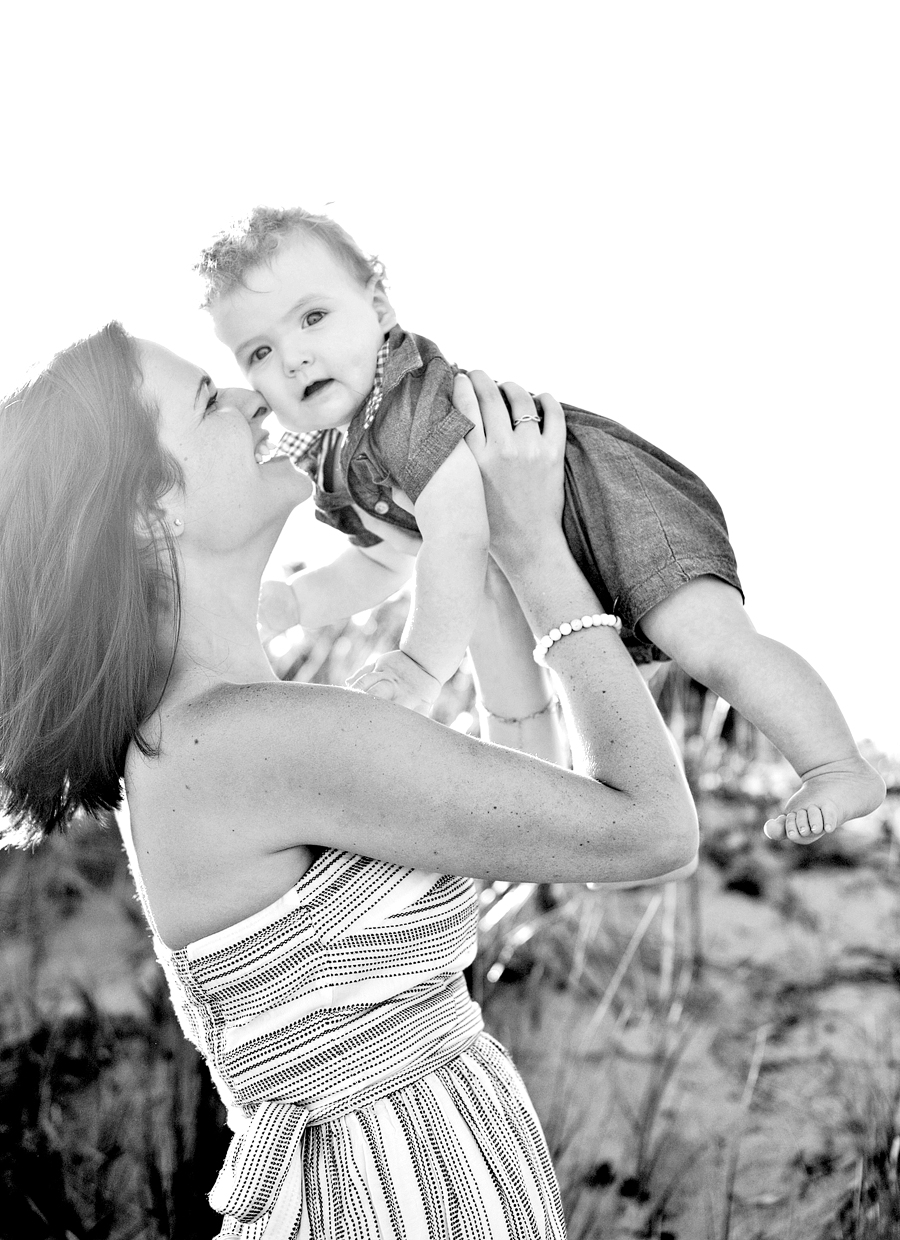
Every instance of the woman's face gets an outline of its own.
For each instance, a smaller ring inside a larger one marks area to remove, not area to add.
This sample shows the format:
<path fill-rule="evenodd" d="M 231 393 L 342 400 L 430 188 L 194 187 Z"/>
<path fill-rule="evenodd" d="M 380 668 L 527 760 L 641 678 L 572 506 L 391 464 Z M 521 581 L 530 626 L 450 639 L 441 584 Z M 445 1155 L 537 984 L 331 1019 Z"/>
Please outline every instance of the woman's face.
<path fill-rule="evenodd" d="M 154 343 L 141 341 L 139 347 L 144 394 L 159 410 L 159 440 L 181 467 L 184 479 L 184 490 L 170 495 L 165 502 L 171 516 L 180 518 L 182 537 L 211 551 L 226 552 L 258 541 L 262 536 L 273 542 L 290 511 L 310 496 L 313 487 L 307 476 L 297 471 L 286 457 L 260 462 L 261 448 L 268 439 L 261 422 L 269 411 L 255 392 L 234 388 L 218 391 L 209 376 L 198 367 Z"/>

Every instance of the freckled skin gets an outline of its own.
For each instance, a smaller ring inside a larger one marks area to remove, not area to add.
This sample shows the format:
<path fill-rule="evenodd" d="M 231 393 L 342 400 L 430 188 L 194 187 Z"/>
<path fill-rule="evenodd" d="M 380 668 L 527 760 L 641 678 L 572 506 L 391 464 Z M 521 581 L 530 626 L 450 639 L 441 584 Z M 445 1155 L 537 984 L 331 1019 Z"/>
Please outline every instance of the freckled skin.
<path fill-rule="evenodd" d="M 165 442 L 185 469 L 186 489 L 171 501 L 184 506 L 184 619 L 174 673 L 153 726 L 163 729 L 165 744 L 156 763 L 131 753 L 126 778 L 138 846 L 154 856 L 144 873 L 163 941 L 176 948 L 235 923 L 281 896 L 309 866 L 311 848 L 325 846 L 377 857 L 392 865 L 525 881 L 632 881 L 687 867 L 696 853 L 696 823 L 686 787 L 645 690 L 614 633 L 597 631 L 554 652 L 553 661 L 587 751 L 578 773 L 477 741 L 388 703 L 328 686 L 283 684 L 271 675 L 255 637 L 258 572 L 288 508 L 304 498 L 290 465 L 260 467 L 254 457 L 256 406 L 242 393 L 197 418 L 199 369 L 155 353 L 154 389 L 165 425 Z M 581 614 L 597 605 L 562 541 L 558 518 L 560 486 L 547 499 L 533 482 L 534 466 L 526 461 L 524 486 L 517 466 L 503 493 L 530 498 L 505 539 L 511 578 L 528 609 L 532 630 L 543 633 L 560 614 Z M 205 758 L 190 760 L 186 744 L 204 739 Z M 512 432 L 504 406 L 495 420 L 508 438 Z M 605 740 L 616 735 L 616 753 L 601 759 Z M 610 710 L 602 710 L 598 687 L 609 687 Z M 613 836 L 607 825 L 614 811 L 623 814 Z M 556 443 L 565 439 L 559 410 Z"/>

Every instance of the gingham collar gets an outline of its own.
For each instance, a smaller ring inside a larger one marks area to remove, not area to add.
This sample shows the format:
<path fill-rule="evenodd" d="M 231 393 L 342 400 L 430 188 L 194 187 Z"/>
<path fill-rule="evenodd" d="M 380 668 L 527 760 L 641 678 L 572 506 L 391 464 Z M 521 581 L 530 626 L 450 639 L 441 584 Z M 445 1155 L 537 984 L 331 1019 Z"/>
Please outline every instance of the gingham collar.
<path fill-rule="evenodd" d="M 371 424 L 380 406 L 383 395 L 383 384 L 385 368 L 390 349 L 387 337 L 378 352 L 376 359 L 375 373 L 372 390 L 367 400 L 363 413 L 363 428 L 367 429 Z"/>

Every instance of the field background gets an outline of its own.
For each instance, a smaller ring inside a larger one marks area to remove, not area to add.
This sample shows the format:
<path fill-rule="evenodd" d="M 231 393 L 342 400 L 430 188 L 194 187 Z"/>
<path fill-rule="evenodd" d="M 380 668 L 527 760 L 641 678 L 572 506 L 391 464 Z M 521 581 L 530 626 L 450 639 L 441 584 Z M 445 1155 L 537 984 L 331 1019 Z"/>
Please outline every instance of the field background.
<path fill-rule="evenodd" d="M 760 825 L 790 787 L 793 775 L 763 739 L 719 701 L 673 671 L 662 686 L 659 703 L 683 752 L 703 825 L 702 865 L 695 878 L 680 884 L 613 892 L 581 886 L 494 885 L 483 888 L 480 954 L 469 981 L 491 1031 L 511 1049 L 531 1089 L 558 1167 L 573 1240 L 673 1240 L 887 1240 L 900 1234 L 900 949 L 900 768 L 873 752 L 892 790 L 883 810 L 808 849 L 770 843 Z M 114 825 L 86 822 L 34 853 L 0 853 L 0 1029 L 0 1240 L 206 1240 L 217 1228 L 204 1199 L 227 1144 L 220 1109 L 204 1069 L 174 1023 Z M 407 606 L 401 598 L 340 628 L 293 634 L 280 653 L 280 673 L 301 680 L 339 683 L 374 650 L 394 645 Z M 463 667 L 441 696 L 436 715 L 449 726 L 476 731 L 471 675 Z"/>
<path fill-rule="evenodd" d="M 452 359 L 618 418 L 696 469 L 723 500 L 755 623 L 807 656 L 835 692 L 856 734 L 900 754 L 900 671 L 894 650 L 900 590 L 896 565 L 900 287 L 900 10 L 894 1 L 762 0 L 739 6 L 708 0 L 556 0 L 293 4 L 158 0 L 152 5 L 45 1 L 5 7 L 0 87 L 3 266 L 1 391 L 11 390 L 28 367 L 111 318 L 203 365 L 223 384 L 240 378 L 211 333 L 191 268 L 213 233 L 260 201 L 327 210 L 386 262 L 401 322 L 439 342 Z M 483 950 L 473 981 L 490 1026 L 512 1046 L 532 1087 L 557 1155 L 574 1237 L 801 1240 L 898 1235 L 898 792 L 874 819 L 809 850 L 769 845 L 758 828 L 785 788 L 786 771 L 742 723 L 683 683 L 663 702 L 683 749 L 704 822 L 701 873 L 682 887 L 611 894 L 582 888 L 485 890 Z M 219 1116 L 206 1079 L 172 1022 L 114 833 L 87 825 L 34 855 L 0 854 L 0 1240 L 203 1240 L 213 1227 L 202 1201 L 222 1151 Z M 297 654 L 299 676 L 337 680 L 398 623 L 394 613 L 312 637 Z M 475 727 L 465 671 L 445 697 L 445 723 Z"/>

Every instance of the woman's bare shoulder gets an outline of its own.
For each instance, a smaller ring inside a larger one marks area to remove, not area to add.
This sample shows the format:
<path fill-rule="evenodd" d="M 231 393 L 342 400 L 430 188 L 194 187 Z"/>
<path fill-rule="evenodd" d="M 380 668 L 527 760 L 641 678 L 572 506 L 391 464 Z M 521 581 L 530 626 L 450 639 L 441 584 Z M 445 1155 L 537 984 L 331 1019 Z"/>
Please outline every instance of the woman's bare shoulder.
<path fill-rule="evenodd" d="M 221 685 L 203 693 L 169 698 L 144 726 L 149 754 L 133 744 L 126 763 L 125 782 L 133 837 L 141 871 L 162 939 L 171 947 L 180 946 L 237 921 L 278 898 L 309 866 L 312 856 L 307 845 L 316 827 L 301 795 L 280 814 L 272 815 L 264 762 L 255 757 L 253 744 L 238 739 L 260 715 L 260 704 L 269 694 L 237 692 L 242 686 Z M 279 828 L 290 817 L 291 832 Z"/>
<path fill-rule="evenodd" d="M 340 709 L 339 699 L 347 696 L 346 692 L 331 687 L 260 681 L 251 683 L 218 683 L 199 691 L 167 695 L 142 728 L 142 735 L 153 754 L 147 761 L 137 746 L 132 746 L 129 756 L 129 768 L 145 767 L 159 780 L 169 779 L 186 766 L 204 772 L 217 765 L 216 756 L 232 760 L 238 753 L 248 765 L 264 754 L 260 746 L 273 741 L 273 728 L 280 720 L 301 727 L 316 718 L 328 718 Z"/>
<path fill-rule="evenodd" d="M 165 726 L 188 748 L 211 742 L 221 745 L 231 743 L 241 745 L 249 759 L 259 743 L 288 743 L 285 736 L 300 730 L 368 716 L 371 698 L 360 692 L 329 685 L 315 685 L 276 681 L 220 684 L 178 703 L 163 717 Z"/>
<path fill-rule="evenodd" d="M 190 824 L 214 817 L 217 838 L 242 839 L 250 829 L 254 851 L 270 855 L 304 844 L 334 847 L 421 869 L 503 878 L 612 881 L 670 870 L 685 860 L 681 847 L 672 861 L 666 847 L 654 844 L 670 811 L 671 799 L 632 816 L 629 796 L 584 776 L 466 736 L 415 713 L 363 693 L 332 687 L 273 682 L 218 686 L 161 712 L 154 810 Z"/>
<path fill-rule="evenodd" d="M 367 696 L 335 687 L 263 681 L 251 683 L 219 683 L 198 691 L 168 695 L 141 729 L 146 746 L 132 745 L 126 765 L 126 783 L 130 793 L 150 793 L 162 803 L 173 797 L 181 807 L 197 808 L 214 801 L 219 808 L 229 798 L 236 812 L 246 813 L 253 797 L 267 784 L 281 783 L 285 763 L 291 767 L 295 787 L 314 786 L 321 769 L 315 760 L 314 737 L 328 734 L 330 750 L 351 742 L 344 732 L 352 719 L 366 713 Z"/>

